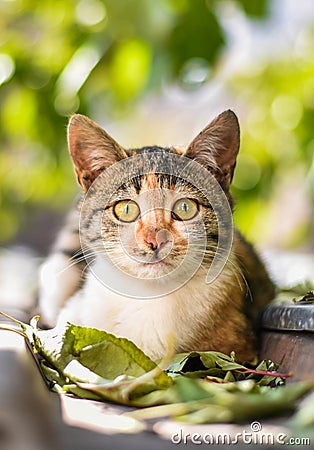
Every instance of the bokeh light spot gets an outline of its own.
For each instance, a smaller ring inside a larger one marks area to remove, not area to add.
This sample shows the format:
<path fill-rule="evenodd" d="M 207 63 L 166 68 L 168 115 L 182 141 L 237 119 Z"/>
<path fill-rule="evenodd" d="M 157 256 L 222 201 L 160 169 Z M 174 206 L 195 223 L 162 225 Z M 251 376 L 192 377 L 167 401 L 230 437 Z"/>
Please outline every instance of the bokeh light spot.
<path fill-rule="evenodd" d="M 255 187 L 259 181 L 261 176 L 261 170 L 260 166 L 258 162 L 255 158 L 250 155 L 244 154 L 239 154 L 237 160 L 238 160 L 234 178 L 233 181 L 233 186 L 239 189 L 244 190 L 249 190 Z"/>
<path fill-rule="evenodd" d="M 105 6 L 100 0 L 80 0 L 76 7 L 76 15 L 77 19 L 82 25 L 89 26 L 93 26 L 103 21 L 107 15 L 106 11 Z"/>
<path fill-rule="evenodd" d="M 15 69 L 15 65 L 14 61 L 11 56 L 8 55 L 4 53 L 0 53 L 0 85 L 8 81 L 13 76 Z"/>
<path fill-rule="evenodd" d="M 295 129 L 301 120 L 303 113 L 303 108 L 302 104 L 299 99 L 293 96 L 287 95 L 282 95 L 275 98 L 271 106 L 271 110 L 272 116 L 275 122 L 282 128 L 291 130 Z"/>
<path fill-rule="evenodd" d="M 210 70 L 209 63 L 205 59 L 201 58 L 190 58 L 184 65 L 181 75 L 181 79 L 185 87 L 196 88 L 203 84 L 209 78 Z"/>
<path fill-rule="evenodd" d="M 63 116 L 68 116 L 73 113 L 75 113 L 78 109 L 80 105 L 80 101 L 78 96 L 65 93 L 66 92 L 61 92 L 56 96 L 54 104 L 55 109 L 58 113 L 59 114 Z"/>

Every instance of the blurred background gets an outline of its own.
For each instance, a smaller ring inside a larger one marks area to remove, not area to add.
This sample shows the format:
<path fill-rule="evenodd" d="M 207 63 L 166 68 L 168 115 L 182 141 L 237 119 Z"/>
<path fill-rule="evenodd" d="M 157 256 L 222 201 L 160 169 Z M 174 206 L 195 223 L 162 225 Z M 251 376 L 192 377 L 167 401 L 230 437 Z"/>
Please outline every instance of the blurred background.
<path fill-rule="evenodd" d="M 75 112 L 86 114 L 100 124 L 124 146 L 187 144 L 215 115 L 230 107 L 239 117 L 242 133 L 242 143 L 233 185 L 233 192 L 237 200 L 235 222 L 245 235 L 261 248 L 310 251 L 313 247 L 314 163 L 314 8 L 311 0 L 106 0 L 0 0 L 0 246 L 22 245 L 30 247 L 39 255 L 44 254 L 51 243 L 65 211 L 72 205 L 78 189 L 66 145 L 66 127 L 69 115 Z"/>

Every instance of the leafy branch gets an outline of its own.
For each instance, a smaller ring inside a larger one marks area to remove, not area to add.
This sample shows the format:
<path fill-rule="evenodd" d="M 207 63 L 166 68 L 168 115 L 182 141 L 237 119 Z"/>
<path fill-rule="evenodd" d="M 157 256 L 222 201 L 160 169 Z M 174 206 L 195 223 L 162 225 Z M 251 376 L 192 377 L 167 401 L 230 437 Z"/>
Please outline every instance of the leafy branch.
<path fill-rule="evenodd" d="M 68 323 L 66 327 L 41 330 L 38 326 L 38 317 L 34 317 L 28 325 L 0 311 L 2 316 L 20 326 L 21 331 L 5 325 L 0 328 L 16 332 L 29 341 L 43 373 L 55 392 L 65 395 L 69 393 L 82 398 L 111 402 L 141 408 L 126 414 L 138 419 L 169 417 L 193 423 L 238 422 L 283 414 L 296 408 L 297 400 L 313 388 L 313 383 L 297 383 L 293 385 L 283 386 L 285 378 L 293 375 L 276 372 L 278 367 L 274 362 L 265 360 L 254 366 L 248 367 L 237 362 L 235 354 L 226 355 L 219 352 L 192 352 L 173 355 L 173 343 L 169 343 L 169 351 L 165 358 L 158 363 L 154 362 L 129 340 L 117 337 L 102 330 L 78 326 Z"/>

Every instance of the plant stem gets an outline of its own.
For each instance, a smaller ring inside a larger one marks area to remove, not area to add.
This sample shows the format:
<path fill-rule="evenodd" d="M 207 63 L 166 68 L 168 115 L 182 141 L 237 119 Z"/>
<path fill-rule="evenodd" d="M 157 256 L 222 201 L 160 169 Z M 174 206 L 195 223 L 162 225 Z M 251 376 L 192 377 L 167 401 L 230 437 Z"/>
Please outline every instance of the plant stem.
<path fill-rule="evenodd" d="M 0 329 L 13 332 L 18 334 L 22 336 L 23 338 L 27 338 L 27 335 L 20 331 L 13 328 L 8 327 L 4 327 L 6 326 L 0 324 Z"/>
<path fill-rule="evenodd" d="M 0 311 L 0 315 L 1 315 L 14 322 L 20 325 L 21 326 L 25 325 L 20 321 L 7 314 L 2 311 Z"/>
<path fill-rule="evenodd" d="M 295 374 L 292 372 L 290 372 L 287 374 L 280 373 L 276 372 L 264 371 L 252 369 L 248 369 L 248 368 L 244 370 L 240 370 L 237 372 L 244 373 L 249 373 L 266 376 L 271 376 L 285 378 L 293 376 Z"/>

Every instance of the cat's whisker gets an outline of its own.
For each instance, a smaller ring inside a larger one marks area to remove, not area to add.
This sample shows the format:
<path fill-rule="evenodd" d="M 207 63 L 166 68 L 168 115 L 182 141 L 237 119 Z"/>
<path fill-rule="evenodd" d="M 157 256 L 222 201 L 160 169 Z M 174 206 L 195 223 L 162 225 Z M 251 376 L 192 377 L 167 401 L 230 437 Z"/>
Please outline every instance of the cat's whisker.
<path fill-rule="evenodd" d="M 236 265 L 233 261 L 230 261 L 231 265 L 233 265 L 234 269 L 234 273 L 237 278 L 237 280 L 239 276 L 242 278 L 245 285 L 246 291 L 252 303 L 253 299 L 253 295 L 247 280 L 240 265 Z M 241 284 L 238 280 L 239 285 L 241 286 Z M 236 255 L 236 252 L 233 253 Z"/>
<path fill-rule="evenodd" d="M 103 246 L 96 246 L 92 248 L 91 248 L 87 246 L 81 248 L 81 249 L 77 251 L 69 258 L 68 263 L 62 270 L 59 270 L 57 274 L 59 275 L 71 268 L 84 262 L 84 263 L 88 264 L 88 260 L 92 257 L 94 257 L 95 253 L 99 254 L 103 253 Z"/>

